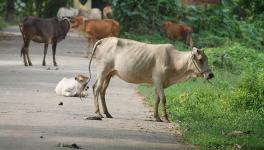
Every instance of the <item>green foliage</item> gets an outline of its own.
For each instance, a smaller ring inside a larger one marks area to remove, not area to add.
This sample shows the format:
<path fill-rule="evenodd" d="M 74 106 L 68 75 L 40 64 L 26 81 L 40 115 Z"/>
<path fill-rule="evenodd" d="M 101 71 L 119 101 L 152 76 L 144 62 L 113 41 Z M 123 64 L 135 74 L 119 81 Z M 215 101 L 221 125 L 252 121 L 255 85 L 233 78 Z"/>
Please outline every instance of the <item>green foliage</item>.
<path fill-rule="evenodd" d="M 236 89 L 234 90 L 232 96 L 233 94 L 232 100 L 233 98 L 233 109 L 246 110 L 250 110 L 259 111 L 257 110 L 263 111 L 264 109 L 264 72 L 263 68 L 257 71 L 255 70 L 246 74 L 243 74 L 243 75 L 240 82 L 240 86 Z"/>
<path fill-rule="evenodd" d="M 178 84 L 167 89 L 165 92 L 167 99 L 168 111 L 172 120 L 179 122 L 185 139 L 192 144 L 199 145 L 201 149 L 237 149 L 238 147 L 242 147 L 242 149 L 254 149 L 259 150 L 264 149 L 264 145 L 263 141 L 264 135 L 264 77 L 264 54 L 253 49 L 246 48 L 246 47 L 236 43 L 226 43 L 225 46 L 217 48 L 209 48 L 205 49 L 206 53 L 208 56 L 210 65 L 216 77 L 212 80 L 212 85 L 201 79 L 193 79 L 183 83 Z M 138 90 L 144 95 L 153 107 L 154 101 L 154 91 L 153 87 L 140 86 Z M 230 135 L 234 131 L 243 131 L 248 133 L 241 135 Z"/>
<path fill-rule="evenodd" d="M 120 22 L 123 32 L 127 32 L 139 34 L 154 34 L 157 32 L 163 33 L 161 25 L 163 21 L 168 20 L 179 23 L 186 23 L 191 25 L 194 32 L 193 36 L 194 46 L 201 47 L 215 47 L 223 45 L 227 41 L 237 41 L 243 43 L 243 45 L 259 50 L 264 50 L 264 22 L 262 21 L 264 18 L 264 14 L 259 12 L 264 4 L 261 0 L 257 0 L 252 2 L 247 0 L 235 0 L 237 1 L 222 0 L 222 5 L 208 5 L 206 8 L 202 5 L 181 5 L 181 0 L 175 0 L 171 1 L 161 0 L 146 1 L 142 0 L 111 0 L 114 10 L 115 18 Z"/>
<path fill-rule="evenodd" d="M 3 18 L 0 17 L 0 30 L 1 30 L 7 26 L 7 25 L 3 19 Z"/>
<path fill-rule="evenodd" d="M 15 5 L 15 12 L 16 20 L 20 20 L 28 16 L 37 16 L 46 18 L 51 17 L 55 17 L 59 8 L 68 4 L 72 5 L 74 1 L 70 0 L 16 0 L 14 1 Z M 5 12 L 5 10 L 6 4 L 4 0 L 0 0 L 0 12 Z"/>
<path fill-rule="evenodd" d="M 146 43 L 158 44 L 162 44 L 169 43 L 173 45 L 174 45 L 174 46 L 177 50 L 181 50 L 184 51 L 189 49 L 189 47 L 182 42 L 178 41 L 171 41 L 163 37 L 159 34 L 155 33 L 149 34 L 143 34 L 145 35 L 139 34 L 132 34 L 128 32 L 121 32 L 120 35 L 121 38 L 125 38 L 139 41 Z"/>
<path fill-rule="evenodd" d="M 125 31 L 141 33 L 152 33 L 160 30 L 160 26 L 161 22 L 165 18 L 169 19 L 167 18 L 174 16 L 176 16 L 175 10 L 177 9 L 178 5 L 178 0 L 171 1 L 161 0 L 143 1 L 145 0 L 112 0 L 112 6 L 114 9 L 114 15 L 117 20 L 121 23 Z"/>

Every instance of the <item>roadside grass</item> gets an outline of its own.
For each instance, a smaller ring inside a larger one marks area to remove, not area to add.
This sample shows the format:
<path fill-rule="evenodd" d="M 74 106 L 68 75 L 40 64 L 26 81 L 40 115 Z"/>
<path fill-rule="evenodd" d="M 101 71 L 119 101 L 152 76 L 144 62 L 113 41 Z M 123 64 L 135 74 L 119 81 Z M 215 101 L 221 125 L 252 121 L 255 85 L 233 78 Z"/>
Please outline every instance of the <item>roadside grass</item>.
<path fill-rule="evenodd" d="M 4 21 L 2 17 L 0 17 L 0 30 L 1 30 L 6 27 L 7 27 L 7 23 Z"/>
<path fill-rule="evenodd" d="M 190 80 L 182 83 L 177 84 L 166 89 L 165 92 L 167 99 L 167 107 L 171 120 L 179 123 L 185 140 L 190 143 L 198 146 L 202 149 L 241 149 L 260 150 L 264 149 L 264 62 L 264 54 L 259 51 L 245 47 L 238 43 L 225 42 L 224 46 L 215 48 L 206 48 L 205 51 L 208 56 L 210 65 L 216 77 L 212 81 L 212 85 L 203 79 L 199 78 Z M 154 106 L 155 101 L 154 88 L 149 85 L 140 85 L 139 91 L 146 99 L 150 106 Z M 160 35 L 156 37 L 140 36 L 142 37 L 135 36 L 134 39 L 150 43 L 167 43 Z M 177 49 L 187 50 L 177 44 L 173 43 Z"/>

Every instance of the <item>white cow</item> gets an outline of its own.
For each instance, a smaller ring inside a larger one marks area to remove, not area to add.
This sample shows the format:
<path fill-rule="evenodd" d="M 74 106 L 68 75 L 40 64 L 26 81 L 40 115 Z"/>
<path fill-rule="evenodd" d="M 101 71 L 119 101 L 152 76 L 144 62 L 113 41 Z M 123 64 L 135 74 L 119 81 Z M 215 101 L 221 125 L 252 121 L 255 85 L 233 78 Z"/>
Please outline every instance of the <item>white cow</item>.
<path fill-rule="evenodd" d="M 78 15 L 79 11 L 80 10 L 72 8 L 68 6 L 66 7 L 62 7 L 58 10 L 57 15 L 58 18 L 61 19 L 64 17 L 74 17 Z"/>
<path fill-rule="evenodd" d="M 203 77 L 209 80 L 214 76 L 210 69 L 208 67 L 208 60 L 204 52 L 194 47 L 191 51 L 184 52 L 178 51 L 170 44 L 148 44 L 126 39 L 123 39 L 114 37 L 110 37 L 98 41 L 94 46 L 92 56 L 89 65 L 89 73 L 92 59 L 94 54 L 96 54 L 97 74 L 97 78 L 95 84 L 93 85 L 94 97 L 95 113 L 100 117 L 104 117 L 100 114 L 98 102 L 98 96 L 100 95 L 104 114 L 109 118 L 113 117 L 109 113 L 105 101 L 105 93 L 111 78 L 115 75 L 124 80 L 130 83 L 140 84 L 141 83 L 147 83 L 155 85 L 157 100 L 155 106 L 154 116 L 157 121 L 162 121 L 158 114 L 158 106 L 161 99 L 165 121 L 169 121 L 166 110 L 166 98 L 164 92 L 164 88 L 166 88 L 173 84 L 189 79 L 191 77 Z"/>
<path fill-rule="evenodd" d="M 79 16 L 83 16 L 86 20 L 95 19 L 102 19 L 102 13 L 100 9 L 96 8 L 91 8 L 93 9 L 84 10 L 86 9 L 79 9 L 78 17 Z"/>
<path fill-rule="evenodd" d="M 85 92 L 82 92 L 85 88 L 88 82 L 88 77 L 79 74 L 74 77 L 70 78 L 63 78 L 57 85 L 55 89 L 56 94 L 61 96 L 70 97 L 74 97 L 76 96 L 81 97 L 86 96 L 89 94 Z"/>

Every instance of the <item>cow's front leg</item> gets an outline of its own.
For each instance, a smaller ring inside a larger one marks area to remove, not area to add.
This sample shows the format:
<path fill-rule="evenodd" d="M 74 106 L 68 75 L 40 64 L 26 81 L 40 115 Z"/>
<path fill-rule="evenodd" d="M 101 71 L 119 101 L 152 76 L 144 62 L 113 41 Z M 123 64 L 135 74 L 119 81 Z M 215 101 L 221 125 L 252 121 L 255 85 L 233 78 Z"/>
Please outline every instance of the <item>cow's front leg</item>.
<path fill-rule="evenodd" d="M 56 57 L 55 59 L 56 51 L 56 47 L 57 43 L 55 41 L 52 46 L 53 60 L 53 64 L 54 66 L 58 66 L 56 62 Z"/>
<path fill-rule="evenodd" d="M 155 111 L 154 116 L 156 112 L 156 118 L 157 122 L 159 118 L 158 115 L 158 105 L 159 101 L 158 100 L 161 100 L 162 104 L 163 112 L 165 120 L 165 122 L 169 122 L 166 108 L 166 99 L 163 86 L 162 83 L 163 82 L 157 82 L 156 84 L 157 100 L 156 104 L 155 107 Z"/>
<path fill-rule="evenodd" d="M 49 45 L 45 43 L 44 46 L 44 54 L 43 59 L 42 66 L 46 66 L 46 61 L 45 60 L 47 52 L 48 46 Z"/>
<path fill-rule="evenodd" d="M 170 122 L 168 118 L 166 106 L 166 97 L 164 93 L 164 89 L 162 92 L 161 99 L 163 110 L 164 117 L 166 122 Z"/>
<path fill-rule="evenodd" d="M 156 100 L 155 104 L 154 117 L 155 118 L 157 122 L 162 122 L 162 121 L 159 116 L 158 111 L 158 107 L 160 102 L 160 98 L 158 94 L 157 90 L 155 90 L 156 92 L 155 91 L 156 95 Z"/>

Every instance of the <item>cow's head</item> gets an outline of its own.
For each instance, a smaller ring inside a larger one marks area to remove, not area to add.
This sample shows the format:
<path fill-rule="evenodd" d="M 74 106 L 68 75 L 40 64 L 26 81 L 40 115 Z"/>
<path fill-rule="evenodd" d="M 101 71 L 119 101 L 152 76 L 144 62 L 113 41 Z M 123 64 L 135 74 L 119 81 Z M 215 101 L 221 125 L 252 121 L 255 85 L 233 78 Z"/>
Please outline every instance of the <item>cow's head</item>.
<path fill-rule="evenodd" d="M 193 62 L 191 62 L 194 75 L 195 76 L 199 76 L 203 77 L 208 80 L 214 77 L 214 75 L 211 71 L 211 70 L 208 65 L 208 59 L 204 52 L 204 51 L 201 50 L 196 48 L 197 47 L 193 47 L 191 54 L 191 61 Z"/>
<path fill-rule="evenodd" d="M 80 89 L 81 87 L 80 91 L 83 91 L 87 84 L 88 84 L 88 80 L 89 78 L 80 74 L 79 74 L 75 76 L 75 80 L 81 85 Z"/>
<path fill-rule="evenodd" d="M 167 21 L 163 22 L 163 29 L 166 29 L 173 24 L 171 21 Z"/>
<path fill-rule="evenodd" d="M 83 16 L 77 16 L 73 18 L 72 17 L 71 21 L 70 21 L 72 26 L 71 27 L 71 28 L 76 29 L 78 29 L 79 27 L 79 29 L 83 26 L 84 18 Z"/>

